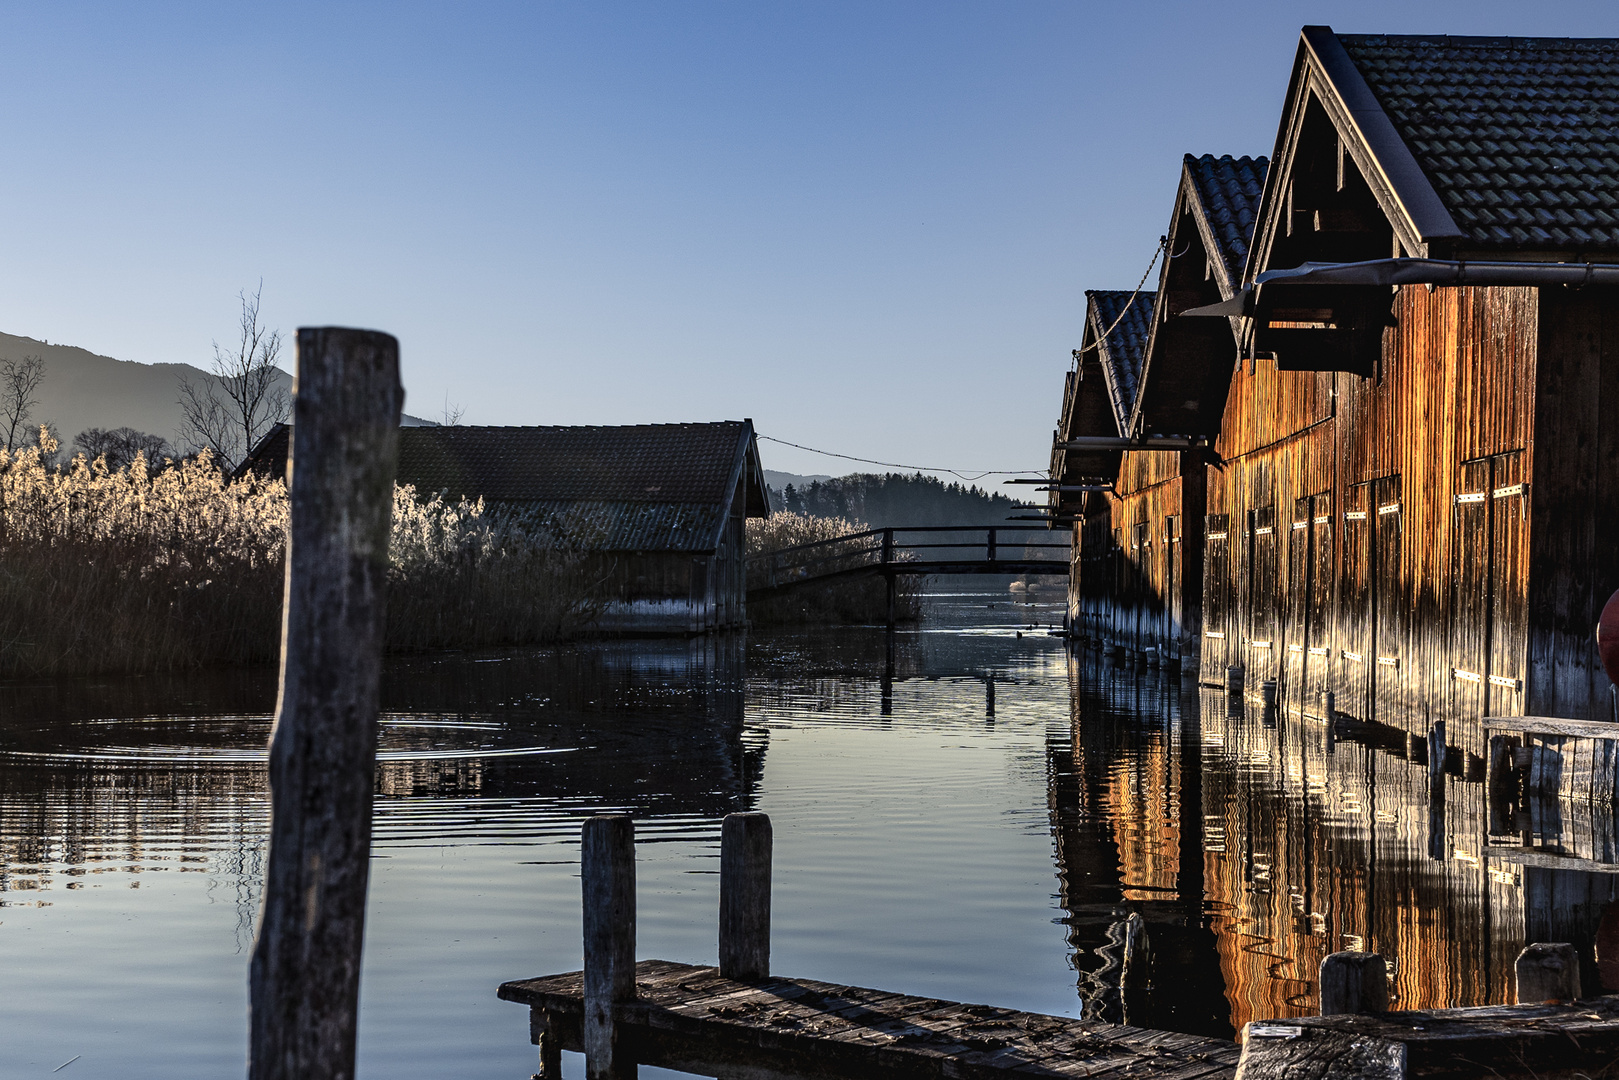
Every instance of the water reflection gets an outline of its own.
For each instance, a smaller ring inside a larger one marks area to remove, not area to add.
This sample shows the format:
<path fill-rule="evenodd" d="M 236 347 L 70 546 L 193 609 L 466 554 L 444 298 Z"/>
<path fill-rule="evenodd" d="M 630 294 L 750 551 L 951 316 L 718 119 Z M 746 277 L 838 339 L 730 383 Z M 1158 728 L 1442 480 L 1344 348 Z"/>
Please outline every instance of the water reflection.
<path fill-rule="evenodd" d="M 1014 604 L 999 590 L 934 596 L 930 621 L 891 640 L 877 628 L 392 660 L 387 670 L 361 1025 L 361 1075 L 507 1077 L 533 1071 L 523 1015 L 492 997 L 496 983 L 579 964 L 577 825 L 589 813 L 626 809 L 638 818 L 641 954 L 700 964 L 714 960 L 718 820 L 732 810 L 765 809 L 777 822 L 774 966 L 797 975 L 1226 1036 L 1247 1020 L 1313 1012 L 1316 964 L 1335 948 L 1373 948 L 1394 960 L 1400 1004 L 1419 1006 L 1505 1001 L 1512 957 L 1526 940 L 1590 941 L 1616 878 L 1510 861 L 1523 837 L 1595 858 L 1613 826 L 1536 806 L 1492 824 L 1480 783 L 1452 775 L 1436 785 L 1418 755 L 1371 729 L 1335 734 L 1323 721 L 1236 707 L 1172 674 L 1111 667 L 1044 634 L 1061 603 Z M 0 686 L 0 963 L 25 994 L 0 995 L 0 1075 L 42 1075 L 70 1058 L 119 1076 L 202 1077 L 240 1070 L 245 1044 L 245 973 L 257 903 L 268 805 L 262 773 L 275 675 L 269 670 Z M 1140 986 L 1124 986 L 1130 915 L 1145 919 L 1153 957 Z"/>

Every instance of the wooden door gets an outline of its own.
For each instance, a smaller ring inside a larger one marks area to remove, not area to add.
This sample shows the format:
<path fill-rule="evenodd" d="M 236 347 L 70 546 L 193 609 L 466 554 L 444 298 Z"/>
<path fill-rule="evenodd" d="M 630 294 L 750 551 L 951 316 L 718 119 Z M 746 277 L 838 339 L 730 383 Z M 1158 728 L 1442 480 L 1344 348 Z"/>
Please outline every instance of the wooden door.
<path fill-rule="evenodd" d="M 1169 515 L 1165 520 L 1162 557 L 1163 565 L 1163 647 L 1167 656 L 1176 657 L 1180 656 L 1183 610 L 1181 592 L 1183 572 L 1179 564 L 1182 550 L 1178 515 Z"/>
<path fill-rule="evenodd" d="M 1203 621 L 1201 666 L 1207 680 L 1223 681 L 1226 668 L 1232 664 L 1229 618 L 1231 603 L 1229 516 L 1225 514 L 1206 515 L 1205 531 L 1202 609 Z"/>
<path fill-rule="evenodd" d="M 1451 715 L 1460 720 L 1473 720 L 1485 715 L 1487 678 L 1489 663 L 1490 596 L 1490 523 L 1491 463 L 1488 458 L 1462 463 L 1453 512 L 1453 579 L 1451 634 Z"/>
<path fill-rule="evenodd" d="M 1524 664 L 1527 645 L 1527 490 L 1523 479 L 1521 451 L 1494 456 L 1491 462 L 1490 638 L 1487 677 L 1487 715 L 1511 716 L 1524 715 Z M 1482 747 L 1472 752 L 1482 753 Z"/>
<path fill-rule="evenodd" d="M 1378 479 L 1374 485 L 1376 507 L 1373 581 L 1375 618 L 1374 622 L 1375 688 L 1374 715 L 1380 722 L 1398 725 L 1406 704 L 1404 698 L 1403 645 L 1407 622 L 1405 615 L 1410 608 L 1403 593 L 1401 567 L 1403 521 L 1399 476 Z"/>
<path fill-rule="evenodd" d="M 1306 703 L 1306 658 L 1307 622 L 1314 566 L 1311 547 L 1311 516 L 1313 497 L 1296 499 L 1287 536 L 1288 550 L 1288 567 L 1286 613 L 1282 636 L 1285 642 L 1284 662 L 1281 688 L 1282 696 L 1288 707 L 1303 711 Z"/>
<path fill-rule="evenodd" d="M 1250 512 L 1250 546 L 1247 627 L 1247 682 L 1252 687 L 1277 678 L 1280 643 L 1277 639 L 1278 620 L 1277 605 L 1279 568 L 1274 506 L 1264 506 Z"/>
<path fill-rule="evenodd" d="M 1337 634 L 1339 644 L 1336 708 L 1363 721 L 1371 719 L 1371 672 L 1374 660 L 1372 626 L 1373 618 L 1372 544 L 1371 539 L 1372 490 L 1369 482 L 1348 487 L 1343 522 L 1343 557 L 1340 577 Z"/>
<path fill-rule="evenodd" d="M 1329 689 L 1334 571 L 1332 498 L 1330 493 L 1322 493 L 1311 499 L 1310 533 L 1311 567 L 1309 595 L 1306 606 L 1305 629 L 1305 709 L 1312 712 L 1319 707 L 1319 696 Z"/>

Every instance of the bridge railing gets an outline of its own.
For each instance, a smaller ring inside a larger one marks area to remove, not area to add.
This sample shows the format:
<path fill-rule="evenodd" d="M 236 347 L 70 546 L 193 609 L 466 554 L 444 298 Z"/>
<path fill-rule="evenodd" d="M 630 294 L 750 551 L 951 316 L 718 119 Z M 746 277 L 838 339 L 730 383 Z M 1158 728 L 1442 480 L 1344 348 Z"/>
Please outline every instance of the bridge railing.
<path fill-rule="evenodd" d="M 756 554 L 747 558 L 748 589 L 775 588 L 818 578 L 888 572 L 929 572 L 928 567 L 950 567 L 953 572 L 1018 572 L 1032 564 L 1068 566 L 1071 546 L 1066 533 L 1054 533 L 1045 526 L 918 526 L 875 529 Z M 950 533 L 964 538 L 950 540 Z"/>

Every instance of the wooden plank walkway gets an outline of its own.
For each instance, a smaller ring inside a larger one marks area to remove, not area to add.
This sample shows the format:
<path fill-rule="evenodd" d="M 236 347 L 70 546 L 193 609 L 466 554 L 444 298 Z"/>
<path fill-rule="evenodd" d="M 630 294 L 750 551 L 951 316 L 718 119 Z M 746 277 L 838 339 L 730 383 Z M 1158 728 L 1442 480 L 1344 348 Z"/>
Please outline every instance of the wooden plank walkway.
<path fill-rule="evenodd" d="M 1215 1080 L 1235 1076 L 1241 1049 L 1233 1042 L 780 976 L 744 983 L 719 976 L 718 969 L 653 960 L 636 964 L 636 1000 L 613 1005 L 617 1038 L 627 1058 L 638 1063 L 724 1077 L 1001 1078 L 1015 1073 L 1019 1077 L 1093 1077 L 1107 1080 Z M 555 1049 L 583 1050 L 583 972 L 561 974 L 504 984 L 499 988 L 499 998 L 532 1007 L 531 1035 L 542 1046 L 542 1058 L 554 1057 Z M 544 1039 L 555 1040 L 551 1056 L 543 1052 Z"/>

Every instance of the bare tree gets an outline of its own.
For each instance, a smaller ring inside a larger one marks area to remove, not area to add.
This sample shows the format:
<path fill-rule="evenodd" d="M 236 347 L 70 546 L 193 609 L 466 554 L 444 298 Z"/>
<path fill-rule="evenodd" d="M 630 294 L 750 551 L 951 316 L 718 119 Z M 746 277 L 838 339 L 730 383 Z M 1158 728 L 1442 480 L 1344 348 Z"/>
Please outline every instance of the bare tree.
<path fill-rule="evenodd" d="M 259 325 L 262 282 L 252 298 L 240 292 L 241 311 L 238 343 L 231 351 L 214 342 L 213 379 L 197 382 L 182 378 L 179 385 L 182 420 L 179 437 L 194 450 L 210 449 L 223 470 L 233 469 L 274 425 L 287 419 L 291 399 L 279 382 L 283 372 L 275 365 L 281 349 L 280 331 Z"/>
<path fill-rule="evenodd" d="M 0 360 L 0 423 L 6 427 L 5 449 L 12 452 L 38 434 L 33 431 L 29 421 L 34 409 L 39 403 L 35 395 L 44 379 L 45 363 L 41 356 L 26 356 L 20 361 L 8 359 Z"/>
<path fill-rule="evenodd" d="M 465 407 L 459 403 L 451 403 L 446 392 L 444 406 L 441 412 L 441 426 L 458 426 L 465 414 Z"/>
<path fill-rule="evenodd" d="M 115 429 L 88 428 L 74 437 L 73 446 L 91 460 L 104 457 L 110 469 L 117 470 L 125 468 L 139 455 L 144 455 L 149 468 L 158 468 L 165 459 L 175 456 L 166 441 L 162 437 L 138 431 L 127 426 Z"/>

